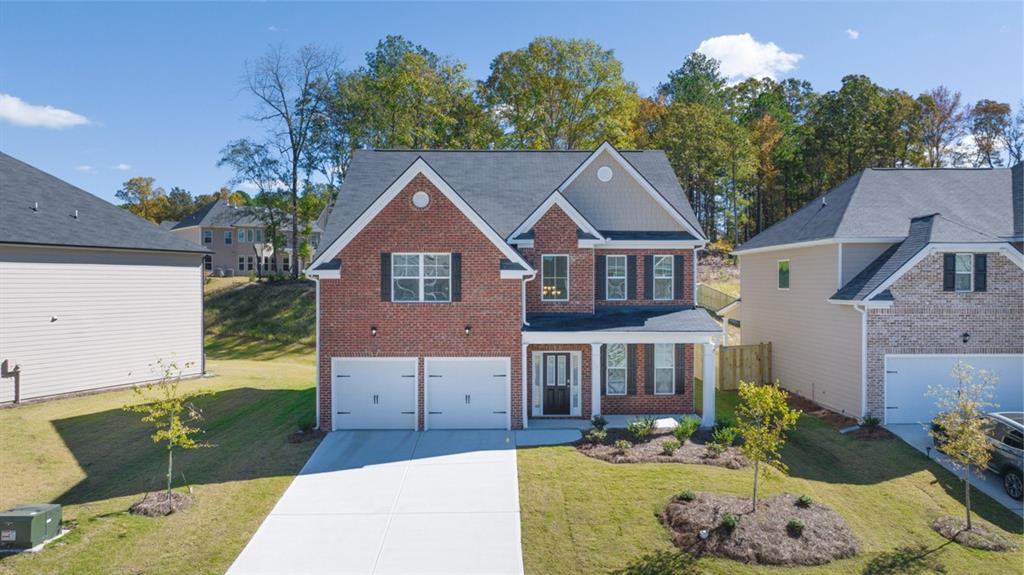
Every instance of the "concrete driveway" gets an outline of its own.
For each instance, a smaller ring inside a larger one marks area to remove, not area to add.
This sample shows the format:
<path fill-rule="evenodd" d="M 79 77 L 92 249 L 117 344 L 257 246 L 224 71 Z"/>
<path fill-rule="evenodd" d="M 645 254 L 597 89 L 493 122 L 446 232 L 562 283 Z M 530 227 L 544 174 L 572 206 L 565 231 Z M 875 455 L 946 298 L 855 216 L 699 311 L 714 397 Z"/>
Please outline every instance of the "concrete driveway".
<path fill-rule="evenodd" d="M 928 448 L 932 447 L 930 457 L 952 472 L 958 477 L 962 477 L 962 471 L 957 471 L 948 457 L 934 448 L 932 439 L 924 425 L 920 424 L 898 424 L 884 426 L 889 430 L 913 447 L 923 453 L 928 453 Z M 1024 503 L 1013 499 L 1006 494 L 1000 477 L 988 471 L 984 471 L 984 478 L 980 479 L 972 473 L 971 482 L 972 486 L 993 498 L 1001 504 L 1019 515 L 1024 516 Z"/>
<path fill-rule="evenodd" d="M 275 574 L 519 574 L 523 572 L 521 546 L 515 434 L 503 431 L 349 431 L 329 433 L 228 571 L 229 575 Z"/>

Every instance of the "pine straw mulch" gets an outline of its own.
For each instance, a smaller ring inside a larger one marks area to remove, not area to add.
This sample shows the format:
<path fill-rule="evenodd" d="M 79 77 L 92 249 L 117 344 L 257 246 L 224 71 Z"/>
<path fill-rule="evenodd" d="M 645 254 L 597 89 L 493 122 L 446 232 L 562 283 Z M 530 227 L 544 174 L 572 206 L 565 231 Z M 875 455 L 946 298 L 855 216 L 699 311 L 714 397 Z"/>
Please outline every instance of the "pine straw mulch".
<path fill-rule="evenodd" d="M 751 499 L 707 493 L 697 493 L 695 499 L 688 502 L 675 497 L 663 511 L 662 521 L 671 530 L 674 543 L 684 551 L 698 555 L 706 554 L 749 563 L 788 566 L 824 564 L 834 560 L 851 557 L 858 552 L 858 543 L 851 529 L 837 512 L 816 503 L 804 508 L 797 505 L 797 497 L 789 493 L 759 500 L 757 513 L 751 513 Z M 793 536 L 787 532 L 787 525 L 791 519 L 799 519 L 805 524 L 801 535 Z M 740 517 L 739 523 L 731 533 L 722 523 L 723 515 L 728 512 Z M 703 540 L 698 536 L 701 530 L 708 530 L 708 538 Z"/>
<path fill-rule="evenodd" d="M 731 447 L 716 457 L 709 454 L 706 445 L 711 439 L 710 431 L 698 430 L 670 456 L 663 453 L 663 442 L 675 439 L 670 430 L 660 428 L 644 441 L 638 443 L 628 431 L 621 429 L 607 429 L 607 438 L 602 444 L 594 445 L 584 439 L 575 442 L 576 449 L 582 454 L 611 463 L 621 464 L 638 463 L 681 463 L 714 465 L 738 470 L 749 465 L 749 461 L 745 458 L 737 447 Z M 620 438 L 635 444 L 623 452 L 612 445 Z"/>
<path fill-rule="evenodd" d="M 1017 551 L 1017 544 L 995 531 L 993 527 L 981 524 L 976 520 L 972 522 L 972 529 L 967 531 L 965 519 L 946 516 L 936 519 L 932 524 L 932 528 L 942 536 L 957 543 L 971 548 L 992 551 Z"/>
<path fill-rule="evenodd" d="M 128 512 L 135 515 L 142 515 L 152 517 L 160 517 L 184 510 L 191 506 L 194 500 L 192 496 L 188 494 L 177 492 L 172 492 L 169 499 L 167 492 L 160 492 L 156 493 L 149 493 L 141 500 L 131 505 Z"/>
<path fill-rule="evenodd" d="M 792 392 L 788 392 L 787 404 L 792 408 L 801 410 L 804 414 L 809 415 L 824 421 L 837 428 L 842 428 L 857 425 L 857 419 L 830 410 L 818 404 L 811 400 L 795 394 Z"/>

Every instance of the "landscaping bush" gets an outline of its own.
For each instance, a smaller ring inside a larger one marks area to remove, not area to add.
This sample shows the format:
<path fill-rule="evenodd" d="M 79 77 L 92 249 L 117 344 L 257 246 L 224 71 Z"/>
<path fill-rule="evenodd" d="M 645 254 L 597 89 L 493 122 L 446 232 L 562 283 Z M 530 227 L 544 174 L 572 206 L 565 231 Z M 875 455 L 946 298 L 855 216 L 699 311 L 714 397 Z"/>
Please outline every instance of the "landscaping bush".
<path fill-rule="evenodd" d="M 594 415 L 591 419 L 591 423 L 594 429 L 599 430 L 604 430 L 607 424 L 607 419 L 600 415 Z"/>
<path fill-rule="evenodd" d="M 684 443 L 688 439 L 695 433 L 699 426 L 701 420 L 694 418 L 687 417 L 681 419 L 673 430 L 673 434 L 680 443 Z"/>
<path fill-rule="evenodd" d="M 787 523 L 786 530 L 789 535 L 793 537 L 799 537 L 802 535 L 804 528 L 804 523 L 800 519 L 794 518 Z"/>
<path fill-rule="evenodd" d="M 741 520 L 739 516 L 729 512 L 726 512 L 723 516 L 722 521 L 722 525 L 727 531 L 731 532 L 735 530 Z"/>
<path fill-rule="evenodd" d="M 587 441 L 593 445 L 597 445 L 601 444 L 605 441 L 607 437 L 607 432 L 603 429 L 595 428 L 587 432 L 585 436 L 586 441 Z"/>
<path fill-rule="evenodd" d="M 622 455 L 633 446 L 632 443 L 626 440 L 620 440 L 615 441 L 614 446 Z"/>
<path fill-rule="evenodd" d="M 718 443 L 726 447 L 726 448 L 732 446 L 738 434 L 738 429 L 734 427 L 723 427 L 715 430 L 712 434 L 713 443 Z"/>
<path fill-rule="evenodd" d="M 813 502 L 811 497 L 805 494 L 800 496 L 797 500 L 796 505 L 803 508 L 809 508 Z"/>
<path fill-rule="evenodd" d="M 657 421 L 651 417 L 633 420 L 627 424 L 627 431 L 633 436 L 636 441 L 640 442 L 646 440 L 653 432 Z"/>
<path fill-rule="evenodd" d="M 878 427 L 881 423 L 880 418 L 872 416 L 868 416 L 863 419 L 862 426 L 873 429 Z"/>
<path fill-rule="evenodd" d="M 681 446 L 679 442 L 674 440 L 667 440 L 662 443 L 662 450 L 665 455 L 672 456 Z"/>
<path fill-rule="evenodd" d="M 715 420 L 714 430 L 725 428 L 731 428 L 736 426 L 735 419 L 729 416 L 717 416 Z"/>
<path fill-rule="evenodd" d="M 678 499 L 689 502 L 694 500 L 697 497 L 694 491 L 688 489 L 679 494 Z"/>

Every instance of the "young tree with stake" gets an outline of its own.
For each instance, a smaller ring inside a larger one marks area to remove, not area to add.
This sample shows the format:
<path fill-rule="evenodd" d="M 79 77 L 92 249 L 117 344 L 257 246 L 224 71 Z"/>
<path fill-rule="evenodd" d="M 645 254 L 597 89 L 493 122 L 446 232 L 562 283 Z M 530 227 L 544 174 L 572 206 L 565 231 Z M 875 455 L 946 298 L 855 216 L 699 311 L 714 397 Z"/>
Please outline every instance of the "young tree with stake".
<path fill-rule="evenodd" d="M 763 473 L 767 475 L 769 467 L 773 467 L 785 473 L 788 467 L 781 461 L 780 451 L 785 442 L 785 432 L 794 427 L 801 414 L 799 410 L 790 409 L 786 402 L 788 394 L 776 385 L 759 385 L 740 381 L 739 388 L 740 402 L 736 410 L 737 427 L 743 439 L 742 451 L 746 457 L 754 463 L 753 505 L 751 510 L 756 512 L 759 482 L 759 476 Z"/>

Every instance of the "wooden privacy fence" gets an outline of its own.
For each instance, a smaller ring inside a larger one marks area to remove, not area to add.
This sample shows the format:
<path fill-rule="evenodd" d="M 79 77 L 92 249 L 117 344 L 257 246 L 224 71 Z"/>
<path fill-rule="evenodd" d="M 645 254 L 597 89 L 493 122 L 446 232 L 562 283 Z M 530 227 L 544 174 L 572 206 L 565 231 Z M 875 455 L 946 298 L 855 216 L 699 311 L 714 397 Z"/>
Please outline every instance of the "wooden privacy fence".
<path fill-rule="evenodd" d="M 720 390 L 737 390 L 740 381 L 763 384 L 772 382 L 772 346 L 770 342 L 750 345 L 721 346 L 716 349 L 716 371 L 717 377 L 716 388 Z M 695 352 L 695 374 L 699 376 L 703 371 L 703 354 Z"/>

